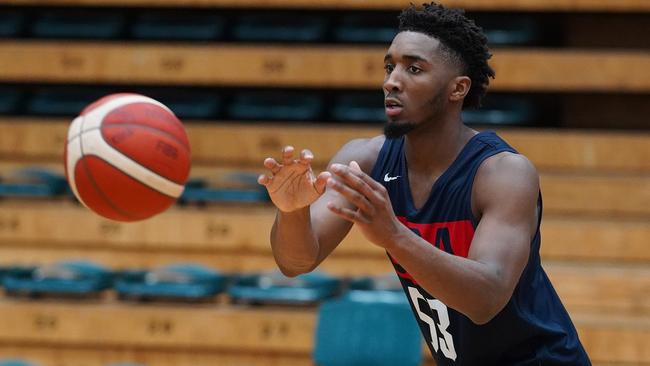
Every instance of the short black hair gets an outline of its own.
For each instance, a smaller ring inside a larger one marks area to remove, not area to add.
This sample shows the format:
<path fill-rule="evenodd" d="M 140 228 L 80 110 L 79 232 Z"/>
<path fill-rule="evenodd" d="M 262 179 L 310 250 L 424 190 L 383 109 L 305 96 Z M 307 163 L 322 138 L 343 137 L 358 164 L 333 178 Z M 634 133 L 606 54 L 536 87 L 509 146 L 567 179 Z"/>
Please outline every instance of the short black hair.
<path fill-rule="evenodd" d="M 399 16 L 399 31 L 412 31 L 426 34 L 439 40 L 441 44 L 441 51 L 446 54 L 450 59 L 460 63 L 463 73 L 469 77 L 472 83 L 469 91 L 464 100 L 463 108 L 479 107 L 489 85 L 489 77 L 494 78 L 495 74 L 494 70 L 488 65 L 488 61 L 491 57 L 487 44 L 487 38 L 480 27 L 475 24 L 473 20 L 466 17 L 462 9 L 447 8 L 433 2 L 425 5 L 420 9 L 413 5 L 403 10 Z"/>

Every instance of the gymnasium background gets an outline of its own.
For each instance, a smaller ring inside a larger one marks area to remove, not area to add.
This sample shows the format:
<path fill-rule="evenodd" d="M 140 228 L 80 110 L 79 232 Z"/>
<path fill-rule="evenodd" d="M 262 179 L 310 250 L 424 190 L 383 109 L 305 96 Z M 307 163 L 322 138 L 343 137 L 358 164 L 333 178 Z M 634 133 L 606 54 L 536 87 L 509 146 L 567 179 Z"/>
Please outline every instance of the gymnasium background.
<path fill-rule="evenodd" d="M 128 365 L 311 365 L 316 353 L 322 365 L 350 364 L 353 355 L 342 351 L 345 339 L 360 349 L 409 349 L 408 336 L 378 348 L 372 337 L 383 332 L 373 321 L 352 327 L 339 309 L 354 309 L 354 301 L 344 301 L 346 291 L 390 287 L 390 266 L 385 255 L 354 231 L 313 277 L 286 282 L 274 275 L 254 277 L 275 269 L 267 238 L 275 211 L 254 181 L 265 157 L 276 156 L 286 143 L 315 151 L 315 170 L 324 169 L 329 158 L 350 138 L 378 135 L 384 118 L 381 88 L 384 53 L 395 31 L 397 14 L 409 1 L 373 0 L 0 0 L 0 274 L 3 286 L 0 302 L 0 357 L 6 365 L 83 366 Z M 650 0 L 447 0 L 444 5 L 464 7 L 489 36 L 496 74 L 482 110 L 465 112 L 464 121 L 478 129 L 495 129 L 535 163 L 540 173 L 545 203 L 542 249 L 544 265 L 569 312 L 595 365 L 650 365 Z M 193 165 L 187 193 L 170 211 L 142 223 L 122 224 L 103 220 L 75 202 L 62 180 L 62 154 L 69 122 L 87 103 L 112 92 L 138 92 L 166 103 L 184 121 L 191 143 Z M 115 287 L 116 279 L 157 286 L 169 296 L 144 295 Z M 304 294 L 304 301 L 285 302 L 281 291 Z M 417 344 L 423 364 L 434 365 L 422 344 Z M 201 296 L 183 298 L 194 284 Z M 407 365 L 387 358 L 382 364 Z"/>

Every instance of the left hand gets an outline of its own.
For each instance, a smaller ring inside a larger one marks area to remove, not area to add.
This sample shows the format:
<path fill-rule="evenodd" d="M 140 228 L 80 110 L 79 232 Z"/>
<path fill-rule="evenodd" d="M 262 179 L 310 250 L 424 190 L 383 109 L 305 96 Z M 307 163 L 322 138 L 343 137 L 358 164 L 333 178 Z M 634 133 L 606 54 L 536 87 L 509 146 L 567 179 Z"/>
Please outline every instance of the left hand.
<path fill-rule="evenodd" d="M 363 172 L 354 160 L 348 166 L 341 164 L 333 164 L 330 169 L 334 176 L 328 179 L 326 186 L 336 191 L 358 208 L 355 210 L 343 207 L 332 202 L 328 202 L 327 206 L 329 210 L 344 219 L 356 224 L 367 239 L 373 243 L 386 249 L 395 242 L 405 228 L 394 215 L 389 195 L 385 187 Z"/>

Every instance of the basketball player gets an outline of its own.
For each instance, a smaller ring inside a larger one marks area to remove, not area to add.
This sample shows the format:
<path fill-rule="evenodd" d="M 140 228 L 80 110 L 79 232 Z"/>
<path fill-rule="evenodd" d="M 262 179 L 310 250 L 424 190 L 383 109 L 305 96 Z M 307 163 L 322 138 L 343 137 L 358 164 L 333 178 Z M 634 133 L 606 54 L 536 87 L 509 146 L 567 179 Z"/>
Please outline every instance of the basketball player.
<path fill-rule="evenodd" d="M 396 270 L 427 343 L 438 365 L 586 365 L 590 363 L 567 313 L 540 264 L 540 226 L 542 207 L 538 175 L 532 164 L 493 132 L 478 132 L 461 123 L 461 109 L 478 106 L 494 73 L 487 61 L 491 57 L 481 30 L 459 10 L 445 8 L 433 3 L 420 9 L 411 6 L 401 13 L 399 31 L 384 57 L 385 75 L 383 87 L 387 120 L 383 136 L 350 141 L 333 157 L 328 171 L 315 176 L 309 167 L 314 155 L 306 149 L 296 158 L 292 147 L 285 147 L 281 162 L 268 157 L 263 163 L 270 172 L 259 177 L 278 209 L 270 240 L 275 260 L 284 274 L 293 276 L 313 270 L 329 255 L 355 223 L 369 242 L 385 249 Z"/>

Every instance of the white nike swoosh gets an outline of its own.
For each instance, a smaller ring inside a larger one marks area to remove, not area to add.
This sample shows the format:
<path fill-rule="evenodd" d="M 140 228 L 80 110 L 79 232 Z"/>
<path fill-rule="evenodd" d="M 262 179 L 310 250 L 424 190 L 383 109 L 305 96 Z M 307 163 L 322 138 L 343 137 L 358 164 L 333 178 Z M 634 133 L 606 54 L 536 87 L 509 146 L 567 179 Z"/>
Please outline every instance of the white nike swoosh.
<path fill-rule="evenodd" d="M 384 181 L 387 182 L 389 182 L 397 179 L 401 176 L 390 177 L 387 172 L 386 175 L 384 177 Z"/>

